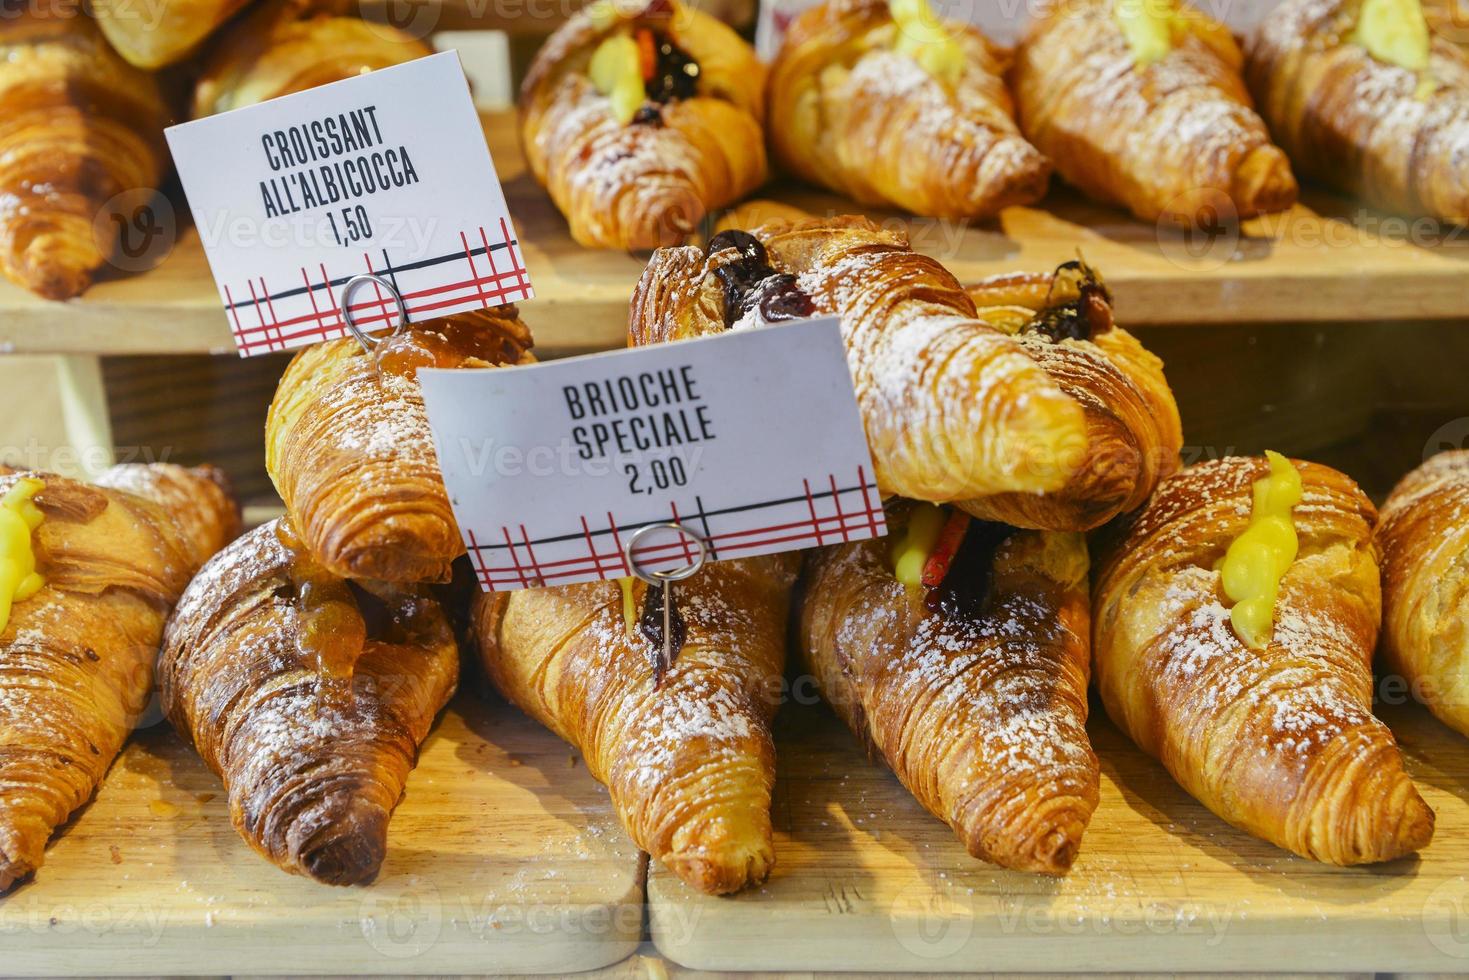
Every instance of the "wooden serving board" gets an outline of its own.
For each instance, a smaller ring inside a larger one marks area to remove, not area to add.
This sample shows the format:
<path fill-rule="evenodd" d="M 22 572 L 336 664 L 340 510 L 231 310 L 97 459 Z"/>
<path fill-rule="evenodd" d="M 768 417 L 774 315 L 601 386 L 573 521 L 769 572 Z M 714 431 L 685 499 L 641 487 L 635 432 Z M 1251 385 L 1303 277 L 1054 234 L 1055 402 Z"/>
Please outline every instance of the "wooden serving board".
<path fill-rule="evenodd" d="M 702 898 L 656 864 L 649 876 L 650 933 L 661 954 L 695 969 L 966 972 L 1257 972 L 1464 971 L 1469 962 L 1469 743 L 1414 705 L 1381 711 L 1399 738 L 1421 793 L 1438 814 L 1436 839 L 1420 857 L 1371 868 L 1339 869 L 1300 859 L 1230 827 L 1185 794 L 1157 763 L 1142 754 L 1095 709 L 1090 734 L 1102 764 L 1102 798 L 1071 874 L 1059 880 L 1004 871 L 968 857 L 947 826 L 927 814 L 885 768 L 868 762 L 855 740 L 825 707 L 786 706 L 778 723 L 779 778 L 774 808 L 777 864 L 767 884 L 731 899 Z"/>
<path fill-rule="evenodd" d="M 454 974 L 555 973 L 600 968 L 623 960 L 636 950 L 642 934 L 645 859 L 621 828 L 606 795 L 567 745 L 516 710 L 465 691 L 458 696 L 429 738 L 390 827 L 388 856 L 378 879 L 367 887 L 333 888 L 282 872 L 253 852 L 232 829 L 221 784 L 165 724 L 136 735 L 112 769 L 96 800 L 57 835 L 36 878 L 0 899 L 0 972 L 5 975 L 226 974 Z"/>
<path fill-rule="evenodd" d="M 982 225 L 907 218 L 892 212 L 868 211 L 877 221 L 907 227 L 915 247 L 940 259 L 964 281 L 1007 272 L 1047 270 L 1081 253 L 1104 273 L 1116 292 L 1119 318 L 1128 325 L 1175 325 L 1469 318 L 1469 233 L 1436 230 L 1369 212 L 1327 195 L 1314 193 L 1289 213 L 1249 222 L 1236 234 L 1215 240 L 1135 221 L 1121 212 L 1089 203 L 1059 185 L 1039 208 L 1011 208 L 996 221 Z M 169 258 L 151 273 L 99 282 L 80 299 L 66 304 L 46 302 L 0 280 L 0 352 L 128 354 L 133 353 L 228 353 L 233 351 L 223 310 L 193 227 L 186 227 Z M 554 355 L 623 346 L 629 295 L 645 263 L 645 256 L 583 249 L 570 239 L 565 221 L 524 167 L 513 112 L 497 111 L 481 117 L 538 296 L 524 308 L 542 354 Z M 778 183 L 763 193 L 820 215 L 861 213 L 864 209 L 839 197 L 800 186 Z"/>

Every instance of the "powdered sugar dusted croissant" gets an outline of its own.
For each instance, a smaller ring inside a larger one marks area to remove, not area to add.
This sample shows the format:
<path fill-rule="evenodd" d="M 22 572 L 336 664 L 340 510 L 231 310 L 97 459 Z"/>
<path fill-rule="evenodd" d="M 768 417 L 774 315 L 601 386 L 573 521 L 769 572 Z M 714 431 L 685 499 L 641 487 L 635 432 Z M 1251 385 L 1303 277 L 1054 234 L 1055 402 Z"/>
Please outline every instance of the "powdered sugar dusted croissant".
<path fill-rule="evenodd" d="M 730 204 L 764 182 L 767 172 L 763 130 L 765 70 L 750 47 L 726 25 L 675 0 L 653 0 L 634 6 L 600 0 L 571 18 L 543 45 L 528 71 L 520 93 L 521 134 L 530 168 L 564 214 L 576 241 L 588 247 L 646 249 L 687 240 L 707 211 Z"/>
<path fill-rule="evenodd" d="M 711 241 L 708 252 L 691 246 L 656 252 L 638 285 L 632 303 L 629 331 L 637 342 L 677 339 L 812 315 L 839 315 L 857 395 L 881 490 L 918 499 L 948 502 L 1013 491 L 1040 492 L 1062 488 L 1085 455 L 1087 436 L 1083 412 L 1010 337 L 977 317 L 974 304 L 953 276 L 936 261 L 912 251 L 902 233 L 883 230 L 864 218 L 851 217 L 797 222 L 773 221 L 750 232 L 723 232 Z"/>
<path fill-rule="evenodd" d="M 893 205 L 921 215 L 951 218 L 985 218 L 1007 206 L 1033 202 L 1045 195 L 1051 169 L 1049 161 L 1020 135 L 1004 77 L 1010 57 L 971 26 L 937 19 L 920 0 L 829 0 L 794 19 L 772 67 L 769 93 L 771 146 L 780 164 L 804 179 L 833 188 L 864 204 Z"/>

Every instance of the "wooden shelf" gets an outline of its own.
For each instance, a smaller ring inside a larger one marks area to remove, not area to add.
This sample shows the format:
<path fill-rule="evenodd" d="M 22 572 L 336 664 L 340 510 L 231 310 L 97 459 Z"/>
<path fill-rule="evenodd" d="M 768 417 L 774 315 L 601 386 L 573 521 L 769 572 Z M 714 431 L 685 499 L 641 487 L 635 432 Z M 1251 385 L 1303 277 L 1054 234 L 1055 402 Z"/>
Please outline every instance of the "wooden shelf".
<path fill-rule="evenodd" d="M 648 889 L 652 938 L 663 956 L 694 969 L 1093 973 L 1460 971 L 1469 952 L 1459 917 L 1469 894 L 1469 743 L 1414 706 L 1384 709 L 1422 794 L 1437 813 L 1437 835 L 1421 857 L 1369 868 L 1340 869 L 1300 859 L 1230 827 L 1181 791 L 1156 761 L 1144 756 L 1097 711 L 1089 731 L 1102 764 L 1102 798 L 1071 874 L 1060 879 L 1006 872 L 968 857 L 948 827 L 925 812 L 886 769 L 868 761 L 858 743 L 825 708 L 787 705 L 777 725 L 776 866 L 766 885 L 732 898 L 699 897 L 658 865 L 651 867 Z"/>
<path fill-rule="evenodd" d="M 404 974 L 556 973 L 601 968 L 628 958 L 641 942 L 645 858 L 624 833 L 603 790 L 564 743 L 515 709 L 462 692 L 428 738 L 390 827 L 387 860 L 371 887 L 333 888 L 282 872 L 251 851 L 232 828 L 222 784 L 165 724 L 136 735 L 112 768 L 96 799 L 59 834 L 36 878 L 0 899 L 4 971 L 8 975 L 202 975 L 267 973 Z"/>
<path fill-rule="evenodd" d="M 940 259 L 964 281 L 1017 270 L 1046 270 L 1081 253 L 1104 273 L 1116 293 L 1119 319 L 1129 325 L 1245 324 L 1469 318 L 1469 237 L 1419 245 L 1390 234 L 1406 224 L 1358 212 L 1338 199 L 1316 194 L 1287 214 L 1248 222 L 1235 240 L 1191 242 L 1177 231 L 1163 231 L 1088 202 L 1059 187 L 1040 208 L 1011 208 L 994 224 L 972 227 L 869 210 L 874 219 L 906 225 L 916 247 Z M 0 352 L 121 354 L 232 353 L 226 319 L 193 228 L 187 228 L 169 259 L 151 273 L 97 283 L 82 299 L 65 304 L 49 303 L 0 281 Z M 544 356 L 622 347 L 630 293 L 646 257 L 582 249 L 574 243 L 553 203 L 525 170 L 512 112 L 485 113 L 483 121 L 538 295 L 523 308 Z M 765 193 L 818 214 L 852 214 L 863 209 L 834 195 L 779 183 Z"/>

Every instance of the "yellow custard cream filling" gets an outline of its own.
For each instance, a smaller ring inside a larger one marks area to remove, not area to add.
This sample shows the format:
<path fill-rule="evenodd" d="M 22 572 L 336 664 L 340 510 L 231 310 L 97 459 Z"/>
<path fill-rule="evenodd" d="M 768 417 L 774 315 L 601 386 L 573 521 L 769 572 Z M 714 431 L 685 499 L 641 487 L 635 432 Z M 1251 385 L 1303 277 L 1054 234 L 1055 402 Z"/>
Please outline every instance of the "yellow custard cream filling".
<path fill-rule="evenodd" d="M 630 35 L 616 34 L 604 40 L 593 53 L 588 72 L 590 79 L 597 90 L 609 98 L 613 115 L 623 125 L 630 123 L 646 98 L 645 88 L 637 43 Z"/>
<path fill-rule="evenodd" d="M 1116 0 L 1113 9 L 1114 17 L 1132 50 L 1135 61 L 1144 66 L 1162 60 L 1174 49 L 1174 31 L 1180 27 L 1178 14 L 1167 0 Z"/>
<path fill-rule="evenodd" d="M 637 636 L 638 616 L 634 593 L 634 579 L 630 576 L 617 578 L 617 583 L 620 589 L 622 601 L 622 611 L 626 633 L 630 637 Z"/>
<path fill-rule="evenodd" d="M 950 28 L 945 25 L 935 13 L 927 0 L 890 0 L 890 13 L 898 29 L 896 50 L 915 59 L 928 74 L 950 86 L 957 84 L 963 65 L 963 50 Z"/>
<path fill-rule="evenodd" d="M 915 504 L 910 513 L 908 523 L 901 535 L 894 538 L 891 547 L 890 557 L 898 580 L 907 587 L 921 587 L 924 567 L 933 551 L 946 521 L 945 513 L 940 507 L 927 503 Z"/>
<path fill-rule="evenodd" d="M 45 484 L 36 479 L 20 479 L 0 500 L 0 631 L 4 630 L 8 623 L 13 603 L 28 600 L 45 585 L 44 580 L 36 571 L 36 558 L 31 534 L 45 519 L 33 499 Z"/>
<path fill-rule="evenodd" d="M 1428 68 L 1431 44 L 1429 27 L 1420 0 L 1363 0 L 1353 41 L 1365 48 L 1375 59 L 1415 72 L 1424 71 Z"/>
<path fill-rule="evenodd" d="M 1292 516 L 1293 507 L 1302 500 L 1302 481 L 1299 473 L 1286 457 L 1267 450 L 1271 474 L 1254 482 L 1253 505 L 1249 526 L 1230 546 L 1219 567 L 1224 592 L 1235 604 L 1231 610 L 1231 622 L 1237 635 L 1251 649 L 1263 649 L 1269 642 L 1273 629 L 1275 608 L 1281 580 L 1298 553 L 1298 540 Z"/>

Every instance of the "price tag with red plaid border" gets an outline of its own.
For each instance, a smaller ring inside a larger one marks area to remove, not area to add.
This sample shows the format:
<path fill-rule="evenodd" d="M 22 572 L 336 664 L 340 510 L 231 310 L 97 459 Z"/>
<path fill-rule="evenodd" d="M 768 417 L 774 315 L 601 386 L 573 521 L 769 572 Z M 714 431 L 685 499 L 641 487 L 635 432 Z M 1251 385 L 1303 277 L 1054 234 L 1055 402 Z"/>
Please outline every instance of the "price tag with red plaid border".
<path fill-rule="evenodd" d="M 619 577 L 633 573 L 624 545 L 641 527 L 673 522 L 703 538 L 709 560 L 740 558 L 883 536 L 887 528 L 836 318 L 828 318 L 509 369 L 420 371 L 419 375 L 443 475 L 482 588 L 491 592 Z M 685 534 L 644 535 L 632 560 L 643 572 L 674 571 L 695 562 L 697 545 Z"/>
<path fill-rule="evenodd" d="M 532 297 L 530 278 L 457 54 L 446 52 L 167 129 L 166 135 L 240 355 L 250 357 L 345 336 L 343 288 L 356 275 L 374 274 L 397 290 L 410 323 Z M 390 291 L 374 284 L 351 295 L 351 320 L 368 333 L 398 326 L 399 308 Z"/>

